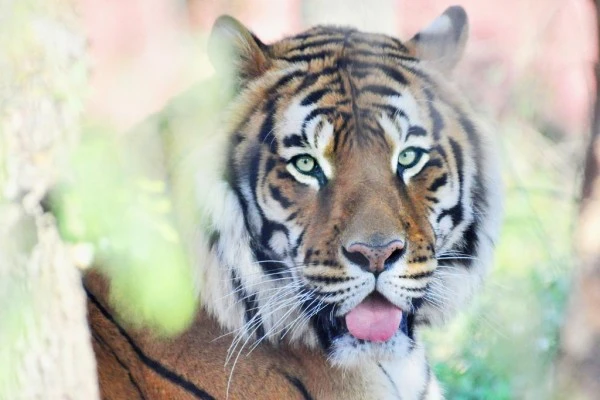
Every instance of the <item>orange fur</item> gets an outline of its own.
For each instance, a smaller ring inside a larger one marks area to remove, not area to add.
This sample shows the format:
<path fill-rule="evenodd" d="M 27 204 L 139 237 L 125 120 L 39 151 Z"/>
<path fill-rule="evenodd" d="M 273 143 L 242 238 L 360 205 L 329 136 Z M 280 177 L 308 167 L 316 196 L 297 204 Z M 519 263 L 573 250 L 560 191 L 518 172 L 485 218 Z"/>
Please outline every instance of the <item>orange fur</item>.
<path fill-rule="evenodd" d="M 171 339 L 161 339 L 146 331 L 124 330 L 125 325 L 115 320 L 115 316 L 107 301 L 107 281 L 97 272 L 89 272 L 85 278 L 85 284 L 89 294 L 88 308 L 94 351 L 96 356 L 102 400 L 137 399 L 169 399 L 174 400 L 201 399 L 200 390 L 216 399 L 225 399 L 231 366 L 225 366 L 223 362 L 232 339 L 231 335 L 222 337 L 223 333 L 216 321 L 201 311 L 192 326 L 181 336 Z M 247 355 L 242 354 L 235 368 L 229 391 L 229 399 L 262 399 L 266 400 L 295 399 L 307 399 L 302 392 L 291 380 L 296 379 L 304 384 L 307 391 L 319 399 L 350 398 L 363 398 L 360 382 L 351 372 L 331 367 L 322 353 L 299 347 L 280 347 L 276 349 L 270 344 L 263 344 Z M 346 392 L 348 397 L 339 397 Z"/>

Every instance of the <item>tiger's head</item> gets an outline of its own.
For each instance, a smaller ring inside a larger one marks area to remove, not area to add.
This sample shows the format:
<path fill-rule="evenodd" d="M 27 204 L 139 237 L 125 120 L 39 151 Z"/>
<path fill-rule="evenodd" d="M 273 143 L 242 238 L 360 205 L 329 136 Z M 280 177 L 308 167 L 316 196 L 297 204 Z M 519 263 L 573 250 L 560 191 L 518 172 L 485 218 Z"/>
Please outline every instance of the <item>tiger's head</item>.
<path fill-rule="evenodd" d="M 482 279 L 490 262 L 500 214 L 498 170 L 487 134 L 448 77 L 460 57 L 467 37 L 467 19 L 463 8 L 451 7 L 428 27 L 404 43 L 392 37 L 323 25 L 267 46 L 234 19 L 222 16 L 216 23 L 210 45 L 217 69 L 233 71 L 237 93 L 227 114 L 228 151 L 218 189 L 201 195 L 211 220 L 203 270 L 203 303 L 225 328 L 238 334 L 233 351 L 262 340 L 300 342 L 322 349 L 334 363 L 348 366 L 366 359 L 379 360 L 406 356 L 415 345 L 417 326 L 444 321 L 464 305 Z"/>

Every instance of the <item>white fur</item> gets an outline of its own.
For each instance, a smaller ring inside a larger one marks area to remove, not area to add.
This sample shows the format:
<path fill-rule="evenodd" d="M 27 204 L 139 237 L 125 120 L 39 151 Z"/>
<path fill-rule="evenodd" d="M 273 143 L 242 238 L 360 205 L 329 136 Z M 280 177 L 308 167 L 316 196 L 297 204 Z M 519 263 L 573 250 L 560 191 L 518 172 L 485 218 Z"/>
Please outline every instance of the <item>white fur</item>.
<path fill-rule="evenodd" d="M 449 34 L 453 28 L 452 21 L 450 17 L 444 14 L 437 18 L 428 26 L 422 31 L 422 34 L 440 36 L 445 36 Z"/>
<path fill-rule="evenodd" d="M 427 374 L 428 364 L 426 359 L 424 347 L 421 345 L 417 345 L 409 355 L 399 360 L 387 361 L 383 361 L 380 363 L 388 372 L 390 376 L 394 378 L 394 383 L 396 387 L 402 389 L 402 399 L 420 399 L 421 394 L 428 390 Z M 432 374 L 433 381 L 435 382 L 435 378 Z"/>
<path fill-rule="evenodd" d="M 325 155 L 325 150 L 330 142 L 333 140 L 333 125 L 320 116 L 313 119 L 305 128 L 309 146 L 304 148 L 298 148 L 294 147 L 281 149 L 281 156 L 288 160 L 300 154 L 307 154 L 315 158 L 328 180 L 334 177 L 334 170 L 332 165 Z M 277 125 L 275 129 L 284 135 L 287 133 L 300 133 L 302 125 L 307 115 L 317 107 L 313 105 L 302 106 L 300 100 L 296 100 L 287 109 L 282 119 Z M 298 181 L 319 189 L 319 182 L 314 178 L 298 172 L 292 165 L 288 165 L 287 169 Z M 321 125 L 321 129 L 316 128 Z"/>
<path fill-rule="evenodd" d="M 389 116 L 383 113 L 379 121 L 386 134 L 395 144 L 390 163 L 392 171 L 396 174 L 398 167 L 398 158 L 401 152 L 410 147 L 417 147 L 425 150 L 429 150 L 431 146 L 431 140 L 430 136 L 417 137 L 413 136 L 407 138 L 407 134 L 411 126 L 416 126 L 423 127 L 422 118 L 421 118 L 417 103 L 412 94 L 408 90 L 404 90 L 400 96 L 388 96 L 388 104 L 403 112 L 403 116 L 399 113 L 394 116 L 395 120 L 391 120 Z M 420 172 L 429 159 L 429 155 L 425 153 L 416 165 L 403 172 L 402 178 L 407 186 L 411 178 Z"/>
<path fill-rule="evenodd" d="M 359 340 L 349 335 L 346 335 L 334 341 L 330 359 L 332 363 L 341 367 L 355 367 L 373 360 L 386 360 L 393 363 L 402 359 L 410 353 L 410 339 L 399 330 L 388 341 L 380 343 L 368 342 L 359 343 Z"/>

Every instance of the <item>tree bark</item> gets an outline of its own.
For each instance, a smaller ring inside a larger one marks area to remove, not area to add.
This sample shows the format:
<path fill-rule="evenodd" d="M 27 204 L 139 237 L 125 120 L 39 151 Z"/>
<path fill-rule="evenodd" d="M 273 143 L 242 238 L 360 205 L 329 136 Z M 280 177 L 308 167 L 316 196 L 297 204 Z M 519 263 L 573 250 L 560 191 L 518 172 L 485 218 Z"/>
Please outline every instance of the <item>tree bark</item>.
<path fill-rule="evenodd" d="M 78 269 L 74 265 L 69 246 L 61 241 L 53 217 L 42 209 L 41 202 L 63 165 L 70 147 L 75 144 L 79 135 L 81 113 L 86 86 L 85 42 L 73 2 L 64 0 L 8 0 L 0 2 L 0 111 L 0 399 L 98 399 L 98 392 L 94 358 L 86 319 L 85 298 Z"/>
<path fill-rule="evenodd" d="M 597 63 L 595 68 L 596 86 L 596 98 L 593 112 L 592 131 L 585 166 L 579 220 L 575 240 L 579 266 L 575 273 L 561 338 L 561 351 L 558 362 L 557 377 L 561 394 L 559 398 L 580 399 L 597 399 L 600 393 L 600 96 L 600 64 Z M 597 22 L 597 46 L 600 46 L 600 0 L 596 0 Z"/>

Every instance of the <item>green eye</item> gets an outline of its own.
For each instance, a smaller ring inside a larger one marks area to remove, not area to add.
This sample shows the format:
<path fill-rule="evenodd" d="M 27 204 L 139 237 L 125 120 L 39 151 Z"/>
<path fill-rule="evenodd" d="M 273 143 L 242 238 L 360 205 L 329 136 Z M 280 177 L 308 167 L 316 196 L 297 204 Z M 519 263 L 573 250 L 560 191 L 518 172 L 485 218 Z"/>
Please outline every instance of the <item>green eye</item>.
<path fill-rule="evenodd" d="M 414 166 L 418 163 L 421 158 L 423 154 L 423 150 L 412 147 L 409 147 L 401 152 L 398 157 L 398 166 L 404 169 L 410 168 Z"/>
<path fill-rule="evenodd" d="M 301 155 L 296 157 L 292 160 L 294 167 L 300 172 L 304 174 L 310 174 L 314 171 L 317 166 L 316 160 L 312 157 L 308 155 Z"/>

